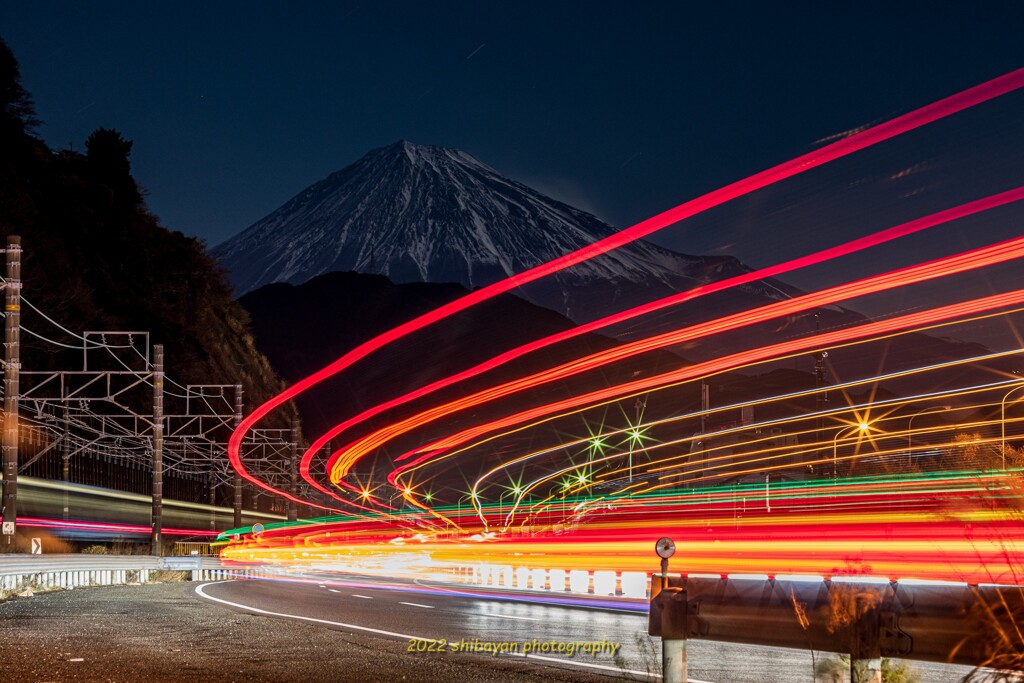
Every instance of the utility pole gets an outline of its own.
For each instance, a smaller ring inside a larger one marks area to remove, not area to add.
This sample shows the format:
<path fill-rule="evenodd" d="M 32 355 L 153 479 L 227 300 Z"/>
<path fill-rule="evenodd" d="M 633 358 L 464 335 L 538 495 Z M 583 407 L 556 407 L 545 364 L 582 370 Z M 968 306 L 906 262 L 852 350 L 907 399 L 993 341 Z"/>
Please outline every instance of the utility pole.
<path fill-rule="evenodd" d="M 71 450 L 70 437 L 70 419 L 68 406 L 65 403 L 64 410 L 64 429 L 62 445 L 62 468 L 63 496 L 63 519 L 66 523 L 69 519 L 69 470 Z"/>
<path fill-rule="evenodd" d="M 1 530 L 7 547 L 11 545 L 16 531 L 16 518 L 19 422 L 18 424 L 20 355 L 19 340 L 20 332 L 21 270 L 21 236 L 10 235 L 6 249 L 5 318 L 4 367 L 4 420 L 2 440 L 3 470 L 3 497 L 4 501 Z"/>
<path fill-rule="evenodd" d="M 151 555 L 163 556 L 161 533 L 162 529 L 163 455 L 163 431 L 164 427 L 163 402 L 164 362 L 163 345 L 154 345 L 153 400 L 153 448 L 152 471 L 152 512 Z"/>
<path fill-rule="evenodd" d="M 233 528 L 237 528 L 242 526 L 242 504 L 243 500 L 242 485 L 242 480 L 240 474 L 236 471 L 233 478 L 234 499 L 234 509 Z M 243 401 L 243 390 L 241 384 L 235 384 L 235 412 L 234 427 L 236 430 L 242 421 Z"/>
<path fill-rule="evenodd" d="M 211 509 L 210 516 L 210 531 L 216 531 L 216 512 L 214 508 L 216 504 L 216 477 L 214 469 L 211 464 L 211 468 L 208 474 L 208 483 L 209 505 Z"/>
<path fill-rule="evenodd" d="M 291 424 L 290 471 L 290 493 L 293 497 L 297 497 L 298 481 L 298 453 L 299 431 L 299 422 L 297 417 L 293 417 Z M 297 521 L 297 503 L 293 500 L 287 500 L 287 517 L 288 521 Z"/>

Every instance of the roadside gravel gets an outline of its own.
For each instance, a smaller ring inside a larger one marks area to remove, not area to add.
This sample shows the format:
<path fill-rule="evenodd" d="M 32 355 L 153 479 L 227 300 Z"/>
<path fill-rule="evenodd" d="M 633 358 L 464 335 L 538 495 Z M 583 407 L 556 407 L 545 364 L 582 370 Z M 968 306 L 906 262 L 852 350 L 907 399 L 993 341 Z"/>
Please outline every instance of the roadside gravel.
<path fill-rule="evenodd" d="M 244 613 L 197 599 L 192 582 L 135 586 L 113 586 L 44 593 L 0 603 L 0 680 L 32 682 L 96 681 L 126 683 L 157 681 L 319 682 L 357 681 L 370 683 L 396 681 L 479 682 L 608 682 L 612 677 L 518 662 L 505 658 L 465 655 L 444 657 L 407 653 L 404 641 Z"/>

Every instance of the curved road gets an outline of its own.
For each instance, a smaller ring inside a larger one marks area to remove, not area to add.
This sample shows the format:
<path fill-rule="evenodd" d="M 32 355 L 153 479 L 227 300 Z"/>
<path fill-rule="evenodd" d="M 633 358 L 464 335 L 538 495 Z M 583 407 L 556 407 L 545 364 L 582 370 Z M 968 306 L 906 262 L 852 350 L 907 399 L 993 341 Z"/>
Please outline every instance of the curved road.
<path fill-rule="evenodd" d="M 489 655 L 496 649 L 509 649 L 512 642 L 519 652 L 498 652 L 497 657 L 526 657 L 539 663 L 642 679 L 660 671 L 660 640 L 646 636 L 646 605 L 624 601 L 620 609 L 599 598 L 591 601 L 594 607 L 521 601 L 511 597 L 483 595 L 454 584 L 408 582 L 342 574 L 306 575 L 289 579 L 215 582 L 196 586 L 196 594 L 221 606 L 281 619 L 292 619 L 332 628 L 409 641 L 410 657 L 459 657 L 465 652 Z M 786 682 L 803 683 L 813 680 L 811 652 L 695 640 L 688 643 L 690 681 L 750 683 Z M 960 681 L 970 668 L 913 661 L 912 666 L 927 680 L 939 683 Z M 530 599 L 558 600 L 541 594 L 532 594 Z M 569 658 L 567 648 L 579 650 Z"/>

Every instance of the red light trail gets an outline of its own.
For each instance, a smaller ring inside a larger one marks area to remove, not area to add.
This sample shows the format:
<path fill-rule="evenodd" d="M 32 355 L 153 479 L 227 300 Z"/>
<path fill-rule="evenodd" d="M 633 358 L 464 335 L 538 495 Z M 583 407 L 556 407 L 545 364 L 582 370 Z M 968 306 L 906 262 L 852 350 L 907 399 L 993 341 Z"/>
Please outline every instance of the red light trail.
<path fill-rule="evenodd" d="M 1024 290 L 1013 290 L 753 348 L 524 409 L 486 421 L 482 418 L 392 459 L 399 464 L 386 478 L 416 510 L 383 515 L 377 509 L 395 510 L 344 480 L 358 461 L 394 439 L 456 413 L 663 348 L 748 327 L 839 302 L 1006 263 L 1024 257 L 1024 236 L 898 269 L 626 343 L 481 389 L 387 424 L 331 454 L 326 463 L 332 483 L 363 496 L 374 508 L 346 498 L 318 481 L 311 464 L 330 440 L 375 416 L 484 373 L 548 346 L 717 292 L 838 259 L 893 240 L 1024 199 L 1021 187 L 915 219 L 849 242 L 643 304 L 503 352 L 479 364 L 361 411 L 320 436 L 303 454 L 300 473 L 315 489 L 364 512 L 344 520 L 272 529 L 227 550 L 224 556 L 299 564 L 340 560 L 360 569 L 408 566 L 416 575 L 427 568 L 461 569 L 472 564 L 533 570 L 646 572 L 650 565 L 650 541 L 660 534 L 678 538 L 687 572 L 861 574 L 948 580 L 1018 582 L 1024 524 L 1013 512 L 1018 496 L 1007 473 L 906 477 L 887 481 L 799 482 L 763 495 L 745 488 L 680 490 L 679 480 L 692 469 L 664 464 L 687 456 L 677 450 L 644 466 L 645 480 L 613 493 L 592 493 L 597 478 L 614 487 L 613 471 L 590 476 L 587 498 L 527 500 L 519 524 L 498 536 L 488 530 L 488 518 L 506 511 L 501 501 L 486 508 L 474 497 L 471 506 L 428 507 L 430 494 L 412 490 L 410 471 L 460 453 L 456 450 L 495 433 L 643 393 L 797 354 L 898 335 L 1024 304 Z M 1020 88 L 1024 83 L 1024 69 L 1012 73 L 881 124 L 687 202 L 586 247 L 476 291 L 373 338 L 256 408 L 232 434 L 228 452 L 232 466 L 248 481 L 298 503 L 335 511 L 273 488 L 245 470 L 240 452 L 245 435 L 276 407 L 392 343 L 491 298 L 593 258 L 704 211 Z M 824 462 L 822 442 L 831 446 L 831 463 L 853 459 L 855 434 L 840 426 L 834 435 L 777 456 L 778 446 L 765 445 L 744 463 L 747 471 L 776 471 L 772 458 L 810 452 L 809 462 Z M 505 520 L 516 516 L 523 494 L 552 474 L 527 486 L 515 481 L 515 502 Z M 728 453 L 715 467 L 736 475 Z M 963 420 L 965 428 L 991 426 L 991 421 Z M 455 537 L 447 540 L 437 520 L 451 525 Z M 971 444 L 993 444 L 994 438 L 970 436 Z M 482 526 L 462 527 L 477 512 Z M 738 515 L 737 497 L 744 496 L 742 523 Z M 911 448 L 887 451 L 911 458 Z"/>
<path fill-rule="evenodd" d="M 1018 89 L 1024 84 L 1024 68 L 992 80 L 863 131 L 687 202 L 579 250 L 473 292 L 453 302 L 412 320 L 360 345 L 331 364 L 297 383 L 260 406 L 242 421 L 233 433 L 228 446 L 228 456 L 232 466 L 244 479 L 283 497 L 304 504 L 310 503 L 270 486 L 248 472 L 241 460 L 240 451 L 245 434 L 269 413 L 306 389 L 335 374 L 387 344 L 495 296 L 610 251 L 658 230 L 761 188 L 840 158 Z"/>
<path fill-rule="evenodd" d="M 1003 475 L 963 472 L 929 476 L 854 481 L 837 486 L 822 482 L 792 484 L 777 491 L 769 514 L 763 497 L 749 487 L 729 487 L 611 499 L 611 509 L 577 526 L 563 524 L 561 532 L 549 523 L 528 535 L 447 539 L 426 535 L 387 539 L 381 527 L 353 521 L 318 527 L 295 527 L 290 536 L 260 537 L 227 550 L 225 558 L 323 566 L 334 560 L 364 571 L 372 569 L 415 576 L 431 571 L 444 575 L 452 568 L 481 565 L 516 568 L 650 573 L 650 540 L 664 535 L 676 538 L 685 573 L 815 574 L 821 576 L 877 575 L 888 578 L 1003 583 L 1016 582 L 1020 568 L 1016 561 L 1024 544 L 1024 523 L 1011 514 L 1015 494 Z M 981 492 L 1002 494 L 1006 503 L 996 510 L 978 499 Z M 737 506 L 741 495 L 744 501 L 742 512 Z"/>
<path fill-rule="evenodd" d="M 438 406 L 377 431 L 336 452 L 328 462 L 332 480 L 338 481 L 347 474 L 358 459 L 396 436 L 440 418 L 516 392 L 535 387 L 656 349 L 770 320 L 790 314 L 845 300 L 1015 259 L 1024 256 L 1024 237 L 1003 243 L 852 282 L 706 322 L 616 347 L 584 357 L 551 369 L 475 393 L 462 399 Z M 396 460 L 401 461 L 408 456 L 403 455 Z M 811 346 L 818 341 L 812 338 Z"/>
<path fill-rule="evenodd" d="M 686 367 L 679 370 L 592 392 L 524 411 L 465 430 L 418 449 L 404 453 L 395 460 L 400 461 L 422 454 L 411 462 L 393 471 L 388 477 L 390 483 L 397 486 L 396 479 L 404 471 L 483 434 L 567 410 L 628 394 L 637 393 L 668 384 L 681 382 L 740 367 L 763 360 L 849 341 L 906 330 L 911 330 L 940 321 L 954 319 L 987 310 L 1003 308 L 1024 303 L 1024 289 L 1008 292 L 846 329 L 758 348 Z"/>
<path fill-rule="evenodd" d="M 352 427 L 378 414 L 443 388 L 491 370 L 510 361 L 559 342 L 709 294 L 843 256 L 954 220 L 1024 199 L 1024 187 L 1011 190 L 913 220 L 856 240 L 779 264 L 704 285 L 597 320 L 538 340 L 508 351 L 472 368 L 435 382 L 369 409 L 335 426 L 311 444 L 301 458 L 300 474 L 322 491 L 332 493 L 315 482 L 310 476 L 309 470 L 312 459 L 330 441 Z M 343 449 L 329 458 L 325 469 L 332 471 Z M 333 478 L 335 483 L 359 493 L 357 489 L 340 480 L 343 472 Z M 850 296 L 837 291 L 834 296 L 836 300 Z"/>

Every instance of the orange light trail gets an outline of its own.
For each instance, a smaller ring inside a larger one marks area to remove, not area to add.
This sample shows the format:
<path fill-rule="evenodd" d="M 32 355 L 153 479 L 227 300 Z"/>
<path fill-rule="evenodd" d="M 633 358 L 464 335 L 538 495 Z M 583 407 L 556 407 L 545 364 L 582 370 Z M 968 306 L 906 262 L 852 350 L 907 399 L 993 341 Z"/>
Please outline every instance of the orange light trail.
<path fill-rule="evenodd" d="M 332 481 L 339 482 L 358 460 L 390 439 L 448 415 L 524 390 L 562 379 L 646 352 L 725 331 L 733 330 L 824 305 L 1020 258 L 1024 253 L 1024 236 L 954 256 L 900 269 L 764 306 L 611 348 L 547 370 L 477 392 L 461 399 L 437 406 L 376 431 L 337 451 L 328 461 Z M 446 444 L 443 440 L 432 448 L 442 448 Z"/>
<path fill-rule="evenodd" d="M 1020 69 L 872 127 L 680 205 L 581 249 L 475 291 L 434 311 L 416 318 L 357 347 L 321 370 L 298 382 L 260 406 L 243 420 L 231 435 L 228 446 L 229 461 L 239 475 L 260 487 L 290 500 L 311 504 L 264 482 L 250 473 L 241 461 L 241 448 L 245 434 L 269 413 L 312 386 L 350 366 L 385 345 L 495 296 L 610 251 L 663 228 L 741 196 L 946 117 L 1020 88 L 1024 83 L 1024 69 Z"/>
<path fill-rule="evenodd" d="M 405 470 L 484 434 L 566 410 L 622 395 L 642 391 L 675 382 L 680 382 L 757 362 L 762 360 L 835 343 L 884 334 L 894 331 L 912 329 L 943 320 L 953 319 L 992 309 L 1004 308 L 1024 303 L 1024 289 L 1007 292 L 845 329 L 758 348 L 695 364 L 678 370 L 612 387 L 602 389 L 524 411 L 467 429 L 421 448 L 403 454 L 395 460 L 400 461 L 421 454 L 418 458 L 391 472 L 388 477 L 389 483 L 395 486 L 395 479 Z"/>
<path fill-rule="evenodd" d="M 457 412 L 522 391 L 560 380 L 644 353 L 704 337 L 753 325 L 833 303 L 1006 262 L 1024 256 L 1024 236 L 983 248 L 870 277 L 734 314 L 720 317 L 706 322 L 617 346 L 552 368 L 474 393 L 461 399 L 437 406 L 376 431 L 335 452 L 326 463 L 333 483 L 341 482 L 358 460 L 395 437 Z"/>
<path fill-rule="evenodd" d="M 839 486 L 806 484 L 781 492 L 768 514 L 749 489 L 744 494 L 751 502 L 737 518 L 738 491 L 716 490 L 616 499 L 583 526 L 547 526 L 531 529 L 528 537 L 507 534 L 501 537 L 465 536 L 450 540 L 428 535 L 401 536 L 385 541 L 383 536 L 309 529 L 299 538 L 257 538 L 227 550 L 224 558 L 320 566 L 336 561 L 363 571 L 399 571 L 404 567 L 415 576 L 427 571 L 444 574 L 453 568 L 483 565 L 516 568 L 650 573 L 653 569 L 650 548 L 655 538 L 668 535 L 677 541 L 676 572 L 725 574 L 754 573 L 770 574 L 875 575 L 890 578 L 1005 583 L 1018 583 L 1024 540 L 1024 523 L 1014 513 L 1017 493 L 1005 486 L 1005 477 L 960 472 L 958 477 L 933 477 L 855 482 Z M 997 494 L 986 501 L 978 500 L 979 490 Z M 1002 496 L 1001 507 L 985 507 Z M 822 509 L 822 500 L 830 501 L 831 509 Z"/>
<path fill-rule="evenodd" d="M 648 455 L 652 451 L 688 443 L 703 437 L 709 438 L 757 428 L 767 428 L 838 415 L 853 410 L 891 406 L 926 400 L 944 400 L 976 394 L 1015 384 L 1018 380 L 1007 380 L 978 386 L 942 392 L 896 398 L 886 401 L 877 401 L 859 406 L 842 407 L 804 414 L 794 417 L 766 421 L 719 430 L 709 434 L 659 442 L 641 447 Z M 864 379 L 860 379 L 829 385 L 828 390 L 845 390 L 862 385 L 873 384 L 889 379 L 934 371 L 955 366 L 1017 356 L 1024 352 L 1021 348 L 909 369 Z M 690 420 L 700 417 L 733 411 L 748 405 L 760 405 L 820 393 L 823 389 L 817 388 L 754 401 L 746 401 L 643 423 L 645 429 L 674 422 Z M 552 446 L 507 460 L 480 476 L 472 488 L 474 492 L 479 490 L 483 482 L 495 473 L 522 462 L 584 444 L 589 439 L 578 439 Z M 542 483 L 551 480 L 580 467 L 573 464 L 525 485 L 524 492 L 531 490 Z M 647 465 L 647 471 L 654 472 L 667 467 L 650 467 L 651 464 L 666 463 L 691 457 L 687 451 L 682 455 L 660 459 Z M 442 459 L 458 455 L 479 445 L 479 441 L 472 445 L 465 445 L 438 458 Z M 622 457 L 622 453 L 614 453 L 607 456 L 588 460 L 588 464 L 608 462 Z M 629 427 L 601 433 L 608 438 L 629 433 Z M 598 479 L 609 479 L 626 470 L 622 468 L 603 473 Z M 786 431 L 789 436 L 798 436 L 816 431 L 816 428 L 804 431 Z M 489 438 L 484 441 L 501 437 L 519 431 L 522 427 Z M 414 472 L 429 463 L 423 463 L 402 472 Z M 803 447 L 812 449 L 819 444 Z"/>
<path fill-rule="evenodd" d="M 686 291 L 593 321 L 521 346 L 496 356 L 483 363 L 368 409 L 338 424 L 322 435 L 304 452 L 300 462 L 300 475 L 311 481 L 309 470 L 312 460 L 321 449 L 342 433 L 378 414 L 449 386 L 484 373 L 535 351 L 572 338 L 716 292 L 827 261 L 888 242 L 945 223 L 1024 199 L 1024 186 L 987 197 L 910 221 L 870 235 L 808 255 L 737 276 L 699 286 Z M 337 485 L 359 492 L 341 479 L 351 469 L 351 465 L 342 468 L 342 473 L 332 475 L 332 481 Z M 338 459 L 344 448 L 330 455 L 325 467 L 329 472 L 334 470 Z M 843 294 L 836 292 L 835 297 L 840 298 Z M 319 490 L 330 492 L 318 485 Z"/>

